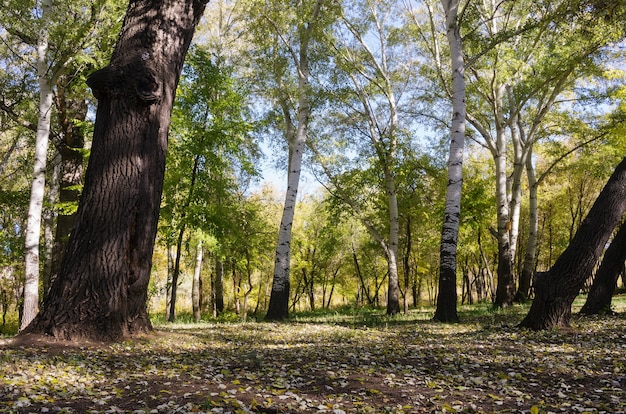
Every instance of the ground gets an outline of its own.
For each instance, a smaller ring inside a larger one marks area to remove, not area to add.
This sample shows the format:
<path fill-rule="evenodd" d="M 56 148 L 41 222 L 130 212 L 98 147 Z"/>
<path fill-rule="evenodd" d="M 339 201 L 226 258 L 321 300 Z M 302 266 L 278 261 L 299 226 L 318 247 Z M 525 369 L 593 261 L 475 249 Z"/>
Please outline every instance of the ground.
<path fill-rule="evenodd" d="M 535 333 L 514 327 L 523 316 L 524 307 L 495 312 L 461 311 L 462 323 L 449 325 L 430 322 L 428 309 L 393 318 L 376 313 L 297 318 L 285 323 L 209 323 L 160 325 L 152 335 L 116 344 L 78 344 L 53 342 L 37 337 L 0 340 L 0 412 L 187 413 L 191 412 L 276 413 L 436 413 L 453 412 L 476 413 L 559 413 L 590 412 L 626 413 L 626 317 L 624 313 L 612 316 L 574 319 L 570 329 Z"/>

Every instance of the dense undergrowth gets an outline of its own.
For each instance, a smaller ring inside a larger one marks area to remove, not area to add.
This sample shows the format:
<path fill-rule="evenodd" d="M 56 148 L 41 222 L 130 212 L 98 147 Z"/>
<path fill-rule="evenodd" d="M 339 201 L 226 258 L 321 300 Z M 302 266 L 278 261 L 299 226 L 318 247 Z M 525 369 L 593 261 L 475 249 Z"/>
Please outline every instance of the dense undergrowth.
<path fill-rule="evenodd" d="M 495 311 L 488 305 L 460 306 L 461 324 L 440 324 L 431 322 L 432 308 L 422 308 L 392 318 L 384 315 L 384 310 L 360 309 L 294 314 L 290 321 L 282 323 L 237 322 L 230 314 L 220 321 L 164 323 L 155 317 L 155 334 L 115 344 L 75 344 L 32 340 L 16 344 L 11 338 L 0 341 L 0 412 L 124 412 L 144 413 L 232 412 L 305 413 L 432 412 L 511 412 L 518 413 L 565 412 L 626 413 L 626 295 L 614 298 L 615 316 L 574 318 L 571 328 L 537 333 L 515 327 L 528 310 L 526 305 Z M 577 300 L 574 311 L 583 304 Z"/>

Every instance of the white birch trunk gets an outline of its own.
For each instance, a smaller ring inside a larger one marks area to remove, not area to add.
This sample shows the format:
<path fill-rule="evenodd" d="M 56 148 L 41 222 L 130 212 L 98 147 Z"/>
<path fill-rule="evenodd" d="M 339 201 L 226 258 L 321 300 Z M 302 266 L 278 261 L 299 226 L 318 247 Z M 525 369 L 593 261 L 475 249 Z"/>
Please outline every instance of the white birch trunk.
<path fill-rule="evenodd" d="M 440 262 L 439 289 L 437 300 L 437 307 L 434 319 L 440 321 L 449 322 L 458 320 L 456 309 L 457 296 L 456 287 L 457 245 L 460 222 L 462 184 L 463 180 L 462 169 L 465 134 L 466 99 L 462 42 L 457 21 L 459 0 L 443 0 L 442 3 L 446 17 L 447 38 L 450 49 L 452 69 L 452 116 L 450 134 L 450 144 L 448 164 L 448 181 L 440 247 Z"/>
<path fill-rule="evenodd" d="M 48 40 L 46 30 L 42 31 L 37 47 L 37 69 L 39 85 L 39 110 L 34 159 L 33 175 L 25 237 L 25 274 L 22 319 L 20 325 L 20 331 L 27 327 L 38 312 L 40 263 L 39 258 L 39 247 L 41 231 L 42 212 L 45 189 L 45 179 L 47 155 L 50 129 L 51 111 L 53 100 L 52 86 L 49 80 L 47 61 Z M 42 6 L 43 19 L 47 14 L 51 3 L 47 0 Z"/>
<path fill-rule="evenodd" d="M 289 146 L 289 158 L 286 195 L 277 243 L 272 290 L 266 320 L 280 320 L 288 317 L 290 278 L 291 233 L 297 200 L 297 196 L 300 180 L 303 153 L 305 148 L 310 111 L 309 94 L 309 81 L 310 71 L 308 57 L 308 49 L 314 28 L 317 24 L 323 0 L 317 0 L 311 19 L 300 31 L 299 35 L 300 47 L 297 54 L 291 45 L 287 45 L 291 50 L 297 70 L 298 88 L 297 124 L 295 128 L 289 116 L 288 102 L 283 98 L 281 103 L 286 120 L 286 135 Z"/>

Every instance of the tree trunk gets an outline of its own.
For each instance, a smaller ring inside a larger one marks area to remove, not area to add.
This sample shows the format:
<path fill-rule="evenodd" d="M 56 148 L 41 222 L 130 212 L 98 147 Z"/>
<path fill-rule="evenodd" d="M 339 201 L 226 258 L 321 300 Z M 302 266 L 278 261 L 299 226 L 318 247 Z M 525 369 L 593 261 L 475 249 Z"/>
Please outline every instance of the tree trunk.
<path fill-rule="evenodd" d="M 412 248 L 411 227 L 411 217 L 410 214 L 407 218 L 406 231 L 406 238 L 407 238 L 405 254 L 403 260 L 404 286 L 403 305 L 405 314 L 408 314 L 409 310 L 409 290 L 411 274 L 410 263 L 410 257 Z"/>
<path fill-rule="evenodd" d="M 52 278 L 55 247 L 55 227 L 58 217 L 56 206 L 59 199 L 59 188 L 62 163 L 62 156 L 56 151 L 52 164 L 49 188 L 47 199 L 48 205 L 44 211 L 43 215 L 44 229 L 44 245 L 45 247 L 43 273 L 43 291 L 44 299 Z"/>
<path fill-rule="evenodd" d="M 78 204 L 80 196 L 79 188 L 83 181 L 84 161 L 84 155 L 83 151 L 85 142 L 83 129 L 75 124 L 75 120 L 82 121 L 86 119 L 88 108 L 87 103 L 82 99 L 77 99 L 68 95 L 69 84 L 76 82 L 74 78 L 63 76 L 57 84 L 56 105 L 58 110 L 60 133 L 62 141 L 57 143 L 57 149 L 61 157 L 61 174 L 59 186 L 59 207 L 57 211 L 57 220 L 51 264 L 50 278 L 44 285 L 44 298 L 57 274 L 65 251 L 70 234 L 75 224 L 76 212 L 75 208 Z"/>
<path fill-rule="evenodd" d="M 180 264 L 182 253 L 182 247 L 184 236 L 185 229 L 185 225 L 181 224 L 177 240 L 175 261 L 172 275 L 170 293 L 170 303 L 168 316 L 167 320 L 170 322 L 174 322 L 176 319 L 176 304 L 177 294 L 178 280 L 180 273 Z"/>
<path fill-rule="evenodd" d="M 512 227 L 510 216 L 507 186 L 506 145 L 504 132 L 501 128 L 497 132 L 497 147 L 494 155 L 496 171 L 496 195 L 498 230 L 497 228 L 498 248 L 497 286 L 494 306 L 499 307 L 503 307 L 512 305 L 515 293 L 515 284 L 513 274 L 513 259 L 510 242 L 510 234 Z"/>
<path fill-rule="evenodd" d="M 214 281 L 214 303 L 213 307 L 214 311 L 214 317 L 220 316 L 224 311 L 224 292 L 223 288 L 224 270 L 224 264 L 217 254 L 216 256 L 215 272 Z"/>
<path fill-rule="evenodd" d="M 527 315 L 519 326 L 537 330 L 548 329 L 569 325 L 571 314 L 571 305 L 588 277 L 592 272 L 605 247 L 606 243 L 626 210 L 626 158 L 624 158 L 617 167 L 598 197 L 569 245 L 548 272 L 537 274 L 535 282 L 535 298 Z"/>
<path fill-rule="evenodd" d="M 201 275 L 203 259 L 203 250 L 202 241 L 200 240 L 197 245 L 196 260 L 193 279 L 192 284 L 192 307 L 194 320 L 197 322 L 201 319 L 201 303 L 200 299 L 201 279 Z"/>
<path fill-rule="evenodd" d="M 305 147 L 310 113 L 309 92 L 309 78 L 310 74 L 309 59 L 309 47 L 315 26 L 317 25 L 323 0 L 317 0 L 310 21 L 302 24 L 298 31 L 299 49 L 296 54 L 292 46 L 288 46 L 291 50 L 297 71 L 298 86 L 297 111 L 297 126 L 295 130 L 290 115 L 291 111 L 289 99 L 283 96 L 281 103 L 286 124 L 286 135 L 288 140 L 289 152 L 287 183 L 283 213 L 280 226 L 276 251 L 274 274 L 268 310 L 265 319 L 269 321 L 286 319 L 289 315 L 291 236 L 291 232 L 300 178 L 303 152 Z"/>
<path fill-rule="evenodd" d="M 147 295 L 163 180 L 169 123 L 176 88 L 185 56 L 196 26 L 206 4 L 192 0 L 133 0 L 129 5 L 122 30 L 109 66 L 92 74 L 87 81 L 98 100 L 98 104 L 92 149 L 76 221 L 59 273 L 39 314 L 25 332 L 48 334 L 61 339 L 117 340 L 130 334 L 149 331 L 151 326 L 147 313 Z"/>
<path fill-rule="evenodd" d="M 395 315 L 401 312 L 400 302 L 399 298 L 400 294 L 399 284 L 398 265 L 399 223 L 399 217 L 397 197 L 397 192 L 393 172 L 389 170 L 389 165 L 385 169 L 386 191 L 388 200 L 389 216 L 389 241 L 385 250 L 387 254 L 388 266 L 388 276 L 387 309 L 386 311 L 387 315 Z"/>
<path fill-rule="evenodd" d="M 48 45 L 48 39 L 45 27 L 38 40 L 37 49 L 37 72 L 39 87 L 39 110 L 34 157 L 34 163 L 29 206 L 25 234 L 25 268 L 23 298 L 23 311 L 19 330 L 25 329 L 37 315 L 39 303 L 39 283 L 40 269 L 39 250 L 43 204 L 45 189 L 45 179 L 53 97 L 52 85 L 48 76 L 48 63 L 47 59 Z M 46 19 L 51 7 L 51 0 L 42 1 L 42 19 Z"/>
<path fill-rule="evenodd" d="M 448 182 L 440 247 L 440 269 L 436 311 L 433 319 L 442 322 L 455 322 L 459 320 L 457 312 L 457 293 L 456 280 L 457 258 L 457 246 L 461 209 L 462 169 L 465 134 L 465 119 L 466 115 L 464 63 L 461 37 L 457 20 L 459 0 L 443 0 L 442 2 L 446 16 L 447 37 L 450 48 L 452 63 L 452 106 L 453 112 L 450 133 L 450 146 L 448 164 Z"/>
<path fill-rule="evenodd" d="M 534 166 L 532 162 L 532 146 L 526 160 L 526 168 L 529 192 L 529 230 L 522 270 L 519 281 L 518 289 L 516 294 L 515 301 L 520 302 L 525 302 L 529 299 L 532 280 L 532 277 L 535 271 L 536 251 L 538 236 L 538 200 L 537 195 L 538 183 L 536 178 Z"/>
<path fill-rule="evenodd" d="M 624 263 L 626 260 L 626 222 L 623 222 L 614 237 L 605 253 L 601 264 L 596 272 L 594 280 L 589 292 L 585 303 L 579 313 L 589 315 L 605 313 L 611 313 L 611 307 L 612 297 L 616 288 L 618 279 L 624 267 Z"/>

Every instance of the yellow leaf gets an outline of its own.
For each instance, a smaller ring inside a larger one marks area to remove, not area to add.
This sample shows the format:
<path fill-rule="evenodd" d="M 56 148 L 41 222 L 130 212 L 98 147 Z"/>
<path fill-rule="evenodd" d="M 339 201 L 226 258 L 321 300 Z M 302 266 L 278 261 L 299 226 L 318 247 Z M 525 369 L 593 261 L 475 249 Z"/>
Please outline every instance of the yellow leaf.
<path fill-rule="evenodd" d="M 530 409 L 530 414 L 539 414 L 539 407 L 535 405 L 533 405 Z"/>

